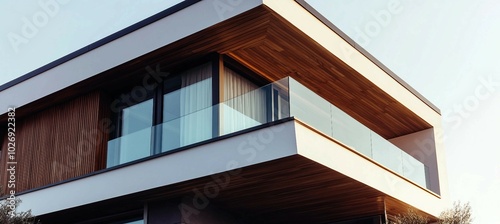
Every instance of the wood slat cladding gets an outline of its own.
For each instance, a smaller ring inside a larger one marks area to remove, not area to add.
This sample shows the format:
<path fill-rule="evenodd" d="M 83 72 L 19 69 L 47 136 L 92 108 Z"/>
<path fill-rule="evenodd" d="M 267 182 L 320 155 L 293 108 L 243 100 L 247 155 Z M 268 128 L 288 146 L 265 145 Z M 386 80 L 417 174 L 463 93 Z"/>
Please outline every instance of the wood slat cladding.
<path fill-rule="evenodd" d="M 69 179 L 96 171 L 105 167 L 104 160 L 107 139 L 107 135 L 99 129 L 99 119 L 105 115 L 103 111 L 99 109 L 102 102 L 100 92 L 93 92 L 61 104 L 55 105 L 39 112 L 17 119 L 16 124 L 16 192 L 20 192 Z M 3 167 L 0 179 L 4 195 L 7 187 L 6 159 L 7 153 L 7 145 L 4 139 L 2 146 L 2 154 L 0 163 Z"/>

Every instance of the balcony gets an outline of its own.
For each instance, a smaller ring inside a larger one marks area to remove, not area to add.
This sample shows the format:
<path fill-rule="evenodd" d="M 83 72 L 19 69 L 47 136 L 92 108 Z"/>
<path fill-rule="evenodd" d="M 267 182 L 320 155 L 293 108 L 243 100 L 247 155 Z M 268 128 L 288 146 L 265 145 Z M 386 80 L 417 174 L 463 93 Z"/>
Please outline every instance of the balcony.
<path fill-rule="evenodd" d="M 427 167 L 422 163 L 348 115 L 341 110 L 302 85 L 291 77 L 287 77 L 216 105 L 202 109 L 175 119 L 168 120 L 161 124 L 138 131 L 109 141 L 108 146 L 107 166 L 111 167 L 161 153 L 167 153 L 180 148 L 223 136 L 266 123 L 292 117 L 321 133 L 371 159 L 398 174 L 425 188 L 429 188 L 427 171 Z"/>

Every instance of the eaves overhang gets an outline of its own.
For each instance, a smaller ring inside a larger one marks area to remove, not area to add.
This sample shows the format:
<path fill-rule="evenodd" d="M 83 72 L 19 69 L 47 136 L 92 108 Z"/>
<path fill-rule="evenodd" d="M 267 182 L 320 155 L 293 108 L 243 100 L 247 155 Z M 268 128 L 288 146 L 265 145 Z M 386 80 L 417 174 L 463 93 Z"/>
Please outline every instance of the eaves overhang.
<path fill-rule="evenodd" d="M 422 101 L 372 62 L 360 53 L 351 62 L 344 59 L 321 40 L 315 37 L 317 31 L 303 28 L 282 11 L 290 7 L 312 17 L 310 23 L 312 27 L 318 26 L 323 36 L 331 39 L 336 47 L 348 43 L 308 12 L 294 1 L 290 0 L 281 5 L 276 2 L 244 1 L 223 18 L 216 12 L 205 12 L 207 7 L 214 7 L 207 1 L 200 1 L 152 23 L 57 65 L 0 92 L 0 104 L 6 112 L 9 106 L 21 107 L 17 115 L 22 116 L 93 89 L 105 89 L 122 79 L 135 75 L 134 71 L 144 71 L 144 67 L 159 65 L 166 68 L 214 52 L 227 55 L 270 81 L 275 81 L 287 76 L 291 76 L 359 121 L 386 138 L 392 138 L 431 128 L 440 116 Z M 194 19 L 192 15 L 197 10 L 204 10 L 202 18 Z M 0 118 L 0 123 L 7 118 L 4 113 Z M 173 34 L 168 30 L 181 29 Z M 196 27 L 184 26 L 195 23 Z"/>

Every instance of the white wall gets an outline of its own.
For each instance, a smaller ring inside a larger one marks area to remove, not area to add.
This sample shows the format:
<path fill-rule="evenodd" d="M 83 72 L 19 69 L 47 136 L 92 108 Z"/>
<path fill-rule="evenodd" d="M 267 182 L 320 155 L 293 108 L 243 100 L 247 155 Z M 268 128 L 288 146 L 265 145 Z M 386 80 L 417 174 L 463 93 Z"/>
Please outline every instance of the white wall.
<path fill-rule="evenodd" d="M 243 1 L 201 1 L 155 22 L 126 35 L 58 66 L 0 92 L 0 113 L 3 114 L 7 112 L 7 108 L 12 107 L 20 107 L 41 98 L 107 70 L 143 55 L 225 20 L 262 4 L 262 0 L 247 0 Z M 221 6 L 223 3 L 225 7 Z"/>
<path fill-rule="evenodd" d="M 432 128 L 421 131 L 391 139 L 389 141 L 403 150 L 428 167 L 429 171 L 428 175 L 428 180 L 430 184 L 430 189 L 436 193 L 440 195 L 439 175 L 436 156 L 436 145 L 434 136 L 434 132 L 433 128 Z"/>
<path fill-rule="evenodd" d="M 281 124 L 210 143 L 117 169 L 28 193 L 19 196 L 23 201 L 19 207 L 20 212 L 31 209 L 34 215 L 39 215 L 113 198 L 163 186 L 227 171 L 292 155 L 297 154 L 293 121 Z"/>

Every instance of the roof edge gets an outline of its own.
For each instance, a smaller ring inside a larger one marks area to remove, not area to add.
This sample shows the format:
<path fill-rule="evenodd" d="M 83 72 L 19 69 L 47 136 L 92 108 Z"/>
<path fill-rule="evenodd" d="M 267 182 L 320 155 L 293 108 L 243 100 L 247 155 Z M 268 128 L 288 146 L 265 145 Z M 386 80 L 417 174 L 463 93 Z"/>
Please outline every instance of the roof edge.
<path fill-rule="evenodd" d="M 397 82 L 414 95 L 433 110 L 441 116 L 441 112 L 439 108 L 429 100 L 426 98 L 396 74 L 366 50 L 358 44 L 351 38 L 340 29 L 331 22 L 315 9 L 304 0 L 295 0 L 296 2 L 308 11 L 315 17 L 337 34 L 349 44 L 357 50 L 369 60 L 373 62 L 375 65 L 381 69 Z"/>
<path fill-rule="evenodd" d="M 0 92 L 7 89 L 12 87 L 20 83 L 36 76 L 44 72 L 56 67 L 77 57 L 93 50 L 126 35 L 166 17 L 192 5 L 202 0 L 185 0 L 162 11 L 133 24 L 127 27 L 101 39 L 79 49 L 36 69 L 10 81 L 4 84 L 0 85 Z"/>

